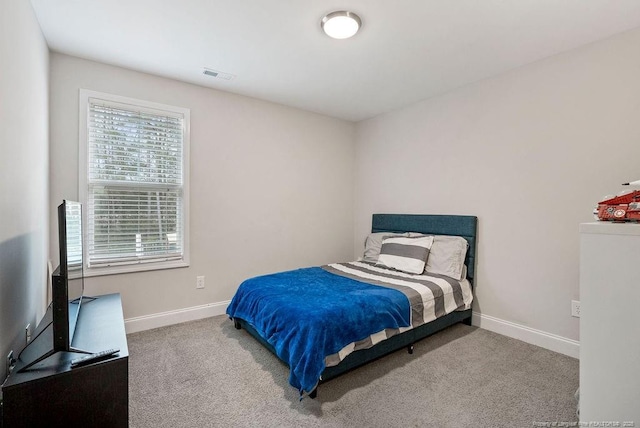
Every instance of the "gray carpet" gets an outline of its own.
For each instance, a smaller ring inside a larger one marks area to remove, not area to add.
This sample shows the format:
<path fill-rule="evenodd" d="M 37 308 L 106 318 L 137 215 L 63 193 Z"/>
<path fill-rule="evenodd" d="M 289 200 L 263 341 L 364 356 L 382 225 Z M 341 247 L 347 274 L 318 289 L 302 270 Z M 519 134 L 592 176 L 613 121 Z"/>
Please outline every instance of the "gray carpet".
<path fill-rule="evenodd" d="M 288 384 L 288 368 L 243 330 L 236 330 L 225 315 L 128 335 L 130 355 L 130 424 L 132 428 L 155 427 L 345 427 L 349 426 L 370 427 L 533 427 L 535 422 L 557 421 L 576 422 L 574 393 L 578 385 L 578 360 L 484 330 L 459 324 L 417 343 L 413 356 L 402 350 L 321 385 L 317 399 L 298 400 L 298 392 Z"/>

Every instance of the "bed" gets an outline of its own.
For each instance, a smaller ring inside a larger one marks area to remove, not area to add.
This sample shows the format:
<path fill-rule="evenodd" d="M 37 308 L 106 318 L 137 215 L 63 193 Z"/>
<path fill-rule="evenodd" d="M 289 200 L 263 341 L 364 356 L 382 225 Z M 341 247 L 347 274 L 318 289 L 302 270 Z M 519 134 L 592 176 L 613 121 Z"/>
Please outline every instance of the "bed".
<path fill-rule="evenodd" d="M 368 245 L 365 251 L 365 258 L 354 262 L 332 264 L 319 267 L 306 268 L 248 279 L 241 284 L 227 309 L 227 313 L 237 329 L 244 329 L 290 367 L 289 383 L 299 390 L 301 399 L 306 394 L 315 399 L 318 385 L 357 367 L 405 347 L 412 353 L 414 343 L 447 327 L 460 322 L 471 324 L 472 285 L 475 274 L 477 242 L 477 216 L 398 214 L 373 214 L 370 238 L 377 236 L 385 246 L 373 260 L 367 258 Z M 434 239 L 449 239 L 466 244 L 466 252 L 460 256 L 464 261 L 459 279 L 424 271 L 428 261 L 436 258 Z M 408 248 L 416 252 L 423 243 L 428 258 L 422 265 L 412 266 L 417 260 L 394 256 L 404 255 Z M 406 262 L 410 265 L 395 265 Z"/>

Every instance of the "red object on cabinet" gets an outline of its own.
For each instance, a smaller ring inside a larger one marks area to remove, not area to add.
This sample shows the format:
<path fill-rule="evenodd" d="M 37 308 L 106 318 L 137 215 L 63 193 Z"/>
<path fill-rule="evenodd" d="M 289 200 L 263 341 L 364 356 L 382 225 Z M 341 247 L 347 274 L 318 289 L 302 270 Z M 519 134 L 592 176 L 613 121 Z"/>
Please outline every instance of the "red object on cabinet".
<path fill-rule="evenodd" d="M 604 200 L 599 202 L 595 212 L 599 220 L 604 221 L 611 221 L 622 222 L 629 221 L 636 222 L 640 221 L 640 189 L 629 193 Z"/>

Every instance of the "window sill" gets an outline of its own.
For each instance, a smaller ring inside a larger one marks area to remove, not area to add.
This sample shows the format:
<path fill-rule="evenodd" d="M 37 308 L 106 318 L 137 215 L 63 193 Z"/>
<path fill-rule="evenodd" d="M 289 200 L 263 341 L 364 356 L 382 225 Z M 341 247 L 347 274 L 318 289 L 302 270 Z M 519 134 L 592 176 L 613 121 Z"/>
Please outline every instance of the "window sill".
<path fill-rule="evenodd" d="M 133 273 L 169 269 L 189 267 L 189 262 L 186 260 L 176 260 L 176 261 L 149 263 L 139 263 L 127 265 L 111 266 L 89 268 L 85 268 L 83 275 L 85 277 L 93 277 L 109 275 Z"/>

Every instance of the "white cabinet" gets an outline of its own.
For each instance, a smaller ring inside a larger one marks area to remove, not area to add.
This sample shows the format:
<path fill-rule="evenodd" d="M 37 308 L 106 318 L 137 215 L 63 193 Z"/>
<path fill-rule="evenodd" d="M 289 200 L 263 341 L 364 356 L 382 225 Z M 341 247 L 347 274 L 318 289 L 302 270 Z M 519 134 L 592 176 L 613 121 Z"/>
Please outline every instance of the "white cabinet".
<path fill-rule="evenodd" d="M 598 222 L 580 224 L 580 295 L 581 307 L 580 330 L 580 421 L 585 422 L 619 422 L 621 427 L 628 426 L 640 427 L 640 319 L 637 313 L 640 309 L 640 224 L 627 224 Z"/>

